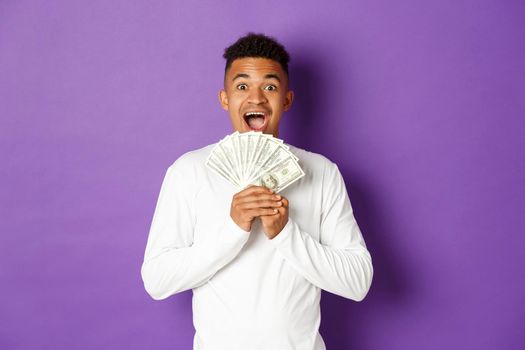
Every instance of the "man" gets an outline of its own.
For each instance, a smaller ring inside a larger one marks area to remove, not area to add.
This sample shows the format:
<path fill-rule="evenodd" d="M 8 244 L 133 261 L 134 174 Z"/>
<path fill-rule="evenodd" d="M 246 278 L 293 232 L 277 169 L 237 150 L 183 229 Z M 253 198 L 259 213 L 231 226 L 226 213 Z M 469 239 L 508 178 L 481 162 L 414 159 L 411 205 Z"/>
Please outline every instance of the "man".
<path fill-rule="evenodd" d="M 263 186 L 252 186 L 240 191 L 206 168 L 205 161 L 214 144 L 184 154 L 169 167 L 163 182 L 149 234 L 141 273 L 147 292 L 157 301 L 182 291 L 193 289 L 194 349 L 203 350 L 269 349 L 274 350 L 298 349 L 311 350 L 326 349 L 319 332 L 321 289 L 357 301 L 362 300 L 369 290 L 373 273 L 371 258 L 353 214 L 343 179 L 336 165 L 324 157 L 289 145 L 292 152 L 298 157 L 306 176 L 278 194 Z M 277 41 L 264 35 L 248 34 L 225 50 L 226 65 L 224 87 L 219 93 L 220 104 L 229 114 L 234 130 L 241 132 L 254 130 L 277 136 L 281 117 L 292 105 L 293 93 L 288 87 L 288 53 Z"/>

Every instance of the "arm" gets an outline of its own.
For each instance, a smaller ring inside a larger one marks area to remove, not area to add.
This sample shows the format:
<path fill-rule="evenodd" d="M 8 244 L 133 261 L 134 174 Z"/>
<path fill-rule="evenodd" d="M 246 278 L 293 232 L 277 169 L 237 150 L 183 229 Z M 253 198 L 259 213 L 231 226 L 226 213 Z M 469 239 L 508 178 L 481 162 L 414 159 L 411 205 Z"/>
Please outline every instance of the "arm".
<path fill-rule="evenodd" d="M 217 228 L 216 234 L 211 235 L 214 239 L 200 242 L 194 244 L 193 235 L 196 213 L 194 198 L 196 192 L 193 185 L 196 178 L 190 167 L 184 166 L 184 159 L 179 158 L 167 171 L 163 181 L 152 222 L 146 247 L 144 259 L 141 269 L 141 274 L 145 288 L 152 298 L 156 300 L 164 299 L 173 294 L 200 286 L 205 283 L 220 269 L 231 261 L 239 252 L 248 239 L 249 234 L 241 229 L 227 216 L 221 226 Z"/>
<path fill-rule="evenodd" d="M 320 236 L 320 242 L 316 240 L 309 234 L 303 231 L 290 217 L 281 232 L 270 240 L 287 261 L 302 275 L 313 284 L 329 292 L 360 302 L 367 294 L 371 284 L 373 273 L 371 256 L 367 249 L 363 238 L 354 216 L 343 179 L 335 164 L 330 163 L 323 179 L 323 197 Z"/>

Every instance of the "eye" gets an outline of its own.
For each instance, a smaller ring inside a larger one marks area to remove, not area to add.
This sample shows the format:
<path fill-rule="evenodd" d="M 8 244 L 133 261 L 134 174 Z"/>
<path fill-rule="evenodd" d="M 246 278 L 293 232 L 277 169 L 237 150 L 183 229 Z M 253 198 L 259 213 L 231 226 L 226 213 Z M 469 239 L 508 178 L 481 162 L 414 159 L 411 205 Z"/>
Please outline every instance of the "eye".
<path fill-rule="evenodd" d="M 278 88 L 274 85 L 267 85 L 265 88 L 265 90 L 272 91 L 276 90 Z"/>
<path fill-rule="evenodd" d="M 240 83 L 242 84 L 237 85 L 237 89 L 241 90 L 245 90 L 247 89 L 247 85 L 244 83 Z"/>

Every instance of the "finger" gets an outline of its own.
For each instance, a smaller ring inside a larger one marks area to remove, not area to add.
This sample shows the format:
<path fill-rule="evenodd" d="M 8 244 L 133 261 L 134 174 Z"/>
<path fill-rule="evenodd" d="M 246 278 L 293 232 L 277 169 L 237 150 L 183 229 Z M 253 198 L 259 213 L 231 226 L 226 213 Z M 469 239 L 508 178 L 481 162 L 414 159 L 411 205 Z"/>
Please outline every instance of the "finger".
<path fill-rule="evenodd" d="M 282 215 L 282 214 L 279 210 L 280 208 L 275 209 L 277 210 L 276 212 L 267 214 L 260 215 L 259 217 L 263 218 L 267 217 L 271 217 L 275 216 L 276 217 Z"/>
<path fill-rule="evenodd" d="M 282 196 L 283 207 L 288 208 L 289 204 L 289 202 L 287 198 L 283 197 Z"/>
<path fill-rule="evenodd" d="M 242 203 L 241 202 L 238 206 L 239 209 L 243 210 L 257 208 L 265 208 L 280 207 L 284 204 L 280 201 L 270 200 L 255 200 L 257 201 L 253 201 Z"/>
<path fill-rule="evenodd" d="M 250 209 L 245 212 L 245 214 L 252 218 L 258 217 L 261 216 L 266 216 L 275 215 L 279 213 L 278 209 L 274 208 L 273 209 L 267 208 L 253 208 L 255 209 Z"/>
<path fill-rule="evenodd" d="M 248 187 L 245 189 L 237 193 L 234 197 L 241 198 L 251 194 L 261 193 L 265 193 L 270 194 L 274 192 L 265 187 L 252 185 L 253 186 Z"/>
<path fill-rule="evenodd" d="M 236 203 L 240 203 L 238 204 L 244 203 L 260 201 L 280 201 L 282 197 L 278 195 L 265 193 L 261 193 L 259 194 L 253 194 L 242 197 L 235 199 Z"/>

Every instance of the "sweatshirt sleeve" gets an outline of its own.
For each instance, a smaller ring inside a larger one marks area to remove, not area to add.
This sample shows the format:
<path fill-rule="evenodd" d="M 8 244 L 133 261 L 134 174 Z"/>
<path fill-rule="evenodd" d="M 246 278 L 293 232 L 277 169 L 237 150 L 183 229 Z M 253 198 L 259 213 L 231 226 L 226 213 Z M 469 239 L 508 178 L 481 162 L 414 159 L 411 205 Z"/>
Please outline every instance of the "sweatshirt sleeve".
<path fill-rule="evenodd" d="M 193 235 L 196 218 L 195 197 L 197 188 L 194 171 L 189 163 L 181 156 L 166 172 L 161 188 L 148 236 L 141 273 L 145 288 L 149 295 L 156 300 L 164 299 L 176 293 L 195 288 L 205 283 L 220 269 L 231 261 L 239 252 L 248 239 L 249 234 L 236 225 L 228 215 L 211 240 L 204 240 L 194 243 Z"/>
<path fill-rule="evenodd" d="M 291 216 L 282 231 L 275 237 L 271 241 L 286 260 L 302 275 L 314 285 L 329 292 L 357 301 L 363 300 L 370 288 L 373 275 L 373 269 L 371 257 L 354 216 L 350 201 L 345 186 L 344 181 L 336 165 L 330 162 L 325 169 L 322 183 L 323 191 L 320 236 L 320 241 L 316 240 L 308 233 L 303 231 Z"/>

